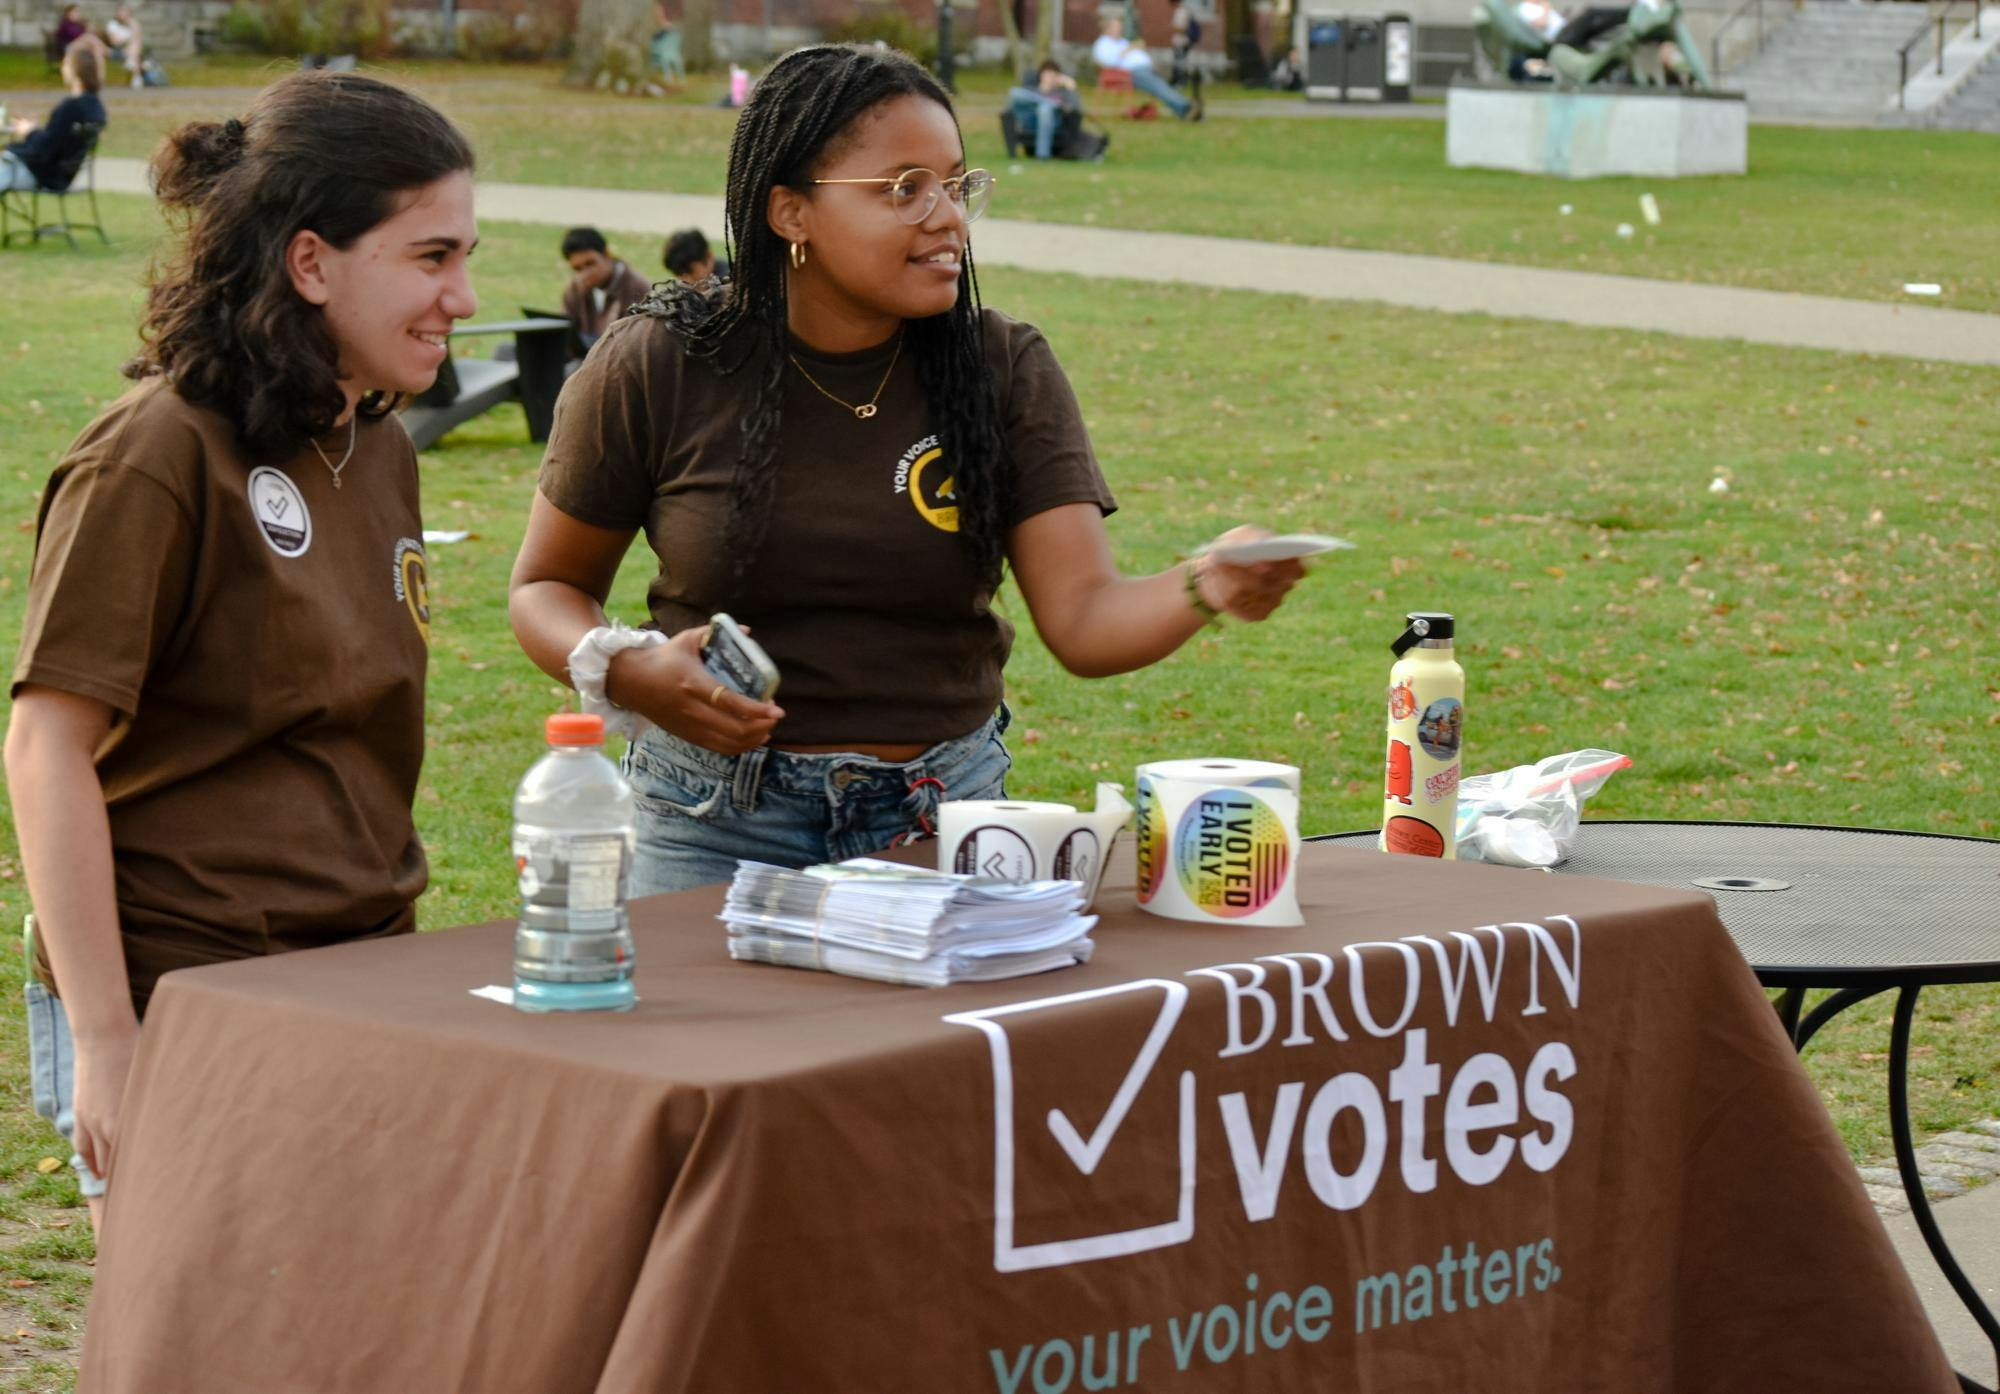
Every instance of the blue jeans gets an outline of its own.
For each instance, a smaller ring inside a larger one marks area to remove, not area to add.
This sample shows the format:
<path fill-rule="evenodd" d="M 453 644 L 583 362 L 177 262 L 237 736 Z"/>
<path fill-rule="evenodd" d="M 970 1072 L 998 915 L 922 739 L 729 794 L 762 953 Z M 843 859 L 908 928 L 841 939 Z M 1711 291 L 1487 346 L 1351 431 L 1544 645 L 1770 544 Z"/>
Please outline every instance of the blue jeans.
<path fill-rule="evenodd" d="M 1000 737 L 1010 719 L 1004 707 L 973 733 L 932 746 L 910 762 L 890 762 L 859 754 L 796 754 L 767 748 L 732 757 L 699 747 L 655 727 L 628 748 L 622 767 L 635 792 L 637 845 L 629 892 L 634 897 L 724 882 L 733 878 L 739 858 L 796 868 L 875 853 L 934 828 L 937 805 L 947 799 L 1004 799 L 1004 780 L 1012 762 Z"/>
<path fill-rule="evenodd" d="M 73 1040 L 63 1003 L 32 977 L 24 987 L 29 1044 L 33 1105 L 36 1113 L 52 1124 L 72 1148 L 69 1163 L 76 1174 L 81 1194 L 87 1198 L 103 1197 L 107 1186 L 73 1149 L 75 1129 L 73 1111 L 76 1058 Z"/>
<path fill-rule="evenodd" d="M 1191 102 L 1162 79 L 1154 68 L 1149 65 L 1128 70 L 1135 88 L 1165 104 L 1178 118 L 1187 119 L 1191 109 Z"/>
<path fill-rule="evenodd" d="M 1061 105 L 1031 88 L 1016 87 L 1009 90 L 1008 99 L 1018 127 L 1024 134 L 1032 129 L 1034 137 L 1034 158 L 1044 161 L 1053 157 L 1053 142 L 1060 125 Z"/>
<path fill-rule="evenodd" d="M 39 181 L 23 160 L 10 151 L 0 151 L 0 192 L 33 191 L 39 187 Z"/>

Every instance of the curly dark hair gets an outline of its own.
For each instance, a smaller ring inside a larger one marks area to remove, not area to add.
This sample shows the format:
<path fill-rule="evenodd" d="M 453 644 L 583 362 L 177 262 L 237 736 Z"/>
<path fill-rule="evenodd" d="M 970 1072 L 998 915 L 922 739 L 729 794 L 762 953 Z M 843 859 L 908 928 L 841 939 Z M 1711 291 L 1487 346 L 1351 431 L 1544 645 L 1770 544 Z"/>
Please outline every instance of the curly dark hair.
<path fill-rule="evenodd" d="M 399 196 L 475 166 L 471 146 L 449 120 L 421 99 L 396 86 L 357 74 L 320 70 L 293 74 L 265 88 L 242 119 L 188 123 L 169 135 L 151 162 L 158 200 L 180 226 L 181 238 L 154 269 L 141 328 L 141 350 L 123 369 L 129 378 L 165 375 L 182 398 L 225 414 L 252 455 L 283 458 L 332 429 L 344 409 L 338 346 L 321 310 L 298 295 L 286 269 L 286 251 L 298 231 L 310 229 L 335 248 L 345 248 L 398 211 Z M 392 394 L 370 393 L 360 404 L 361 415 L 379 418 L 398 404 Z"/>
<path fill-rule="evenodd" d="M 732 248 L 732 281 L 725 287 L 712 280 L 699 288 L 666 282 L 630 312 L 660 317 L 683 336 L 689 357 L 710 359 L 720 374 L 755 374 L 734 479 L 725 539 L 741 579 L 765 538 L 777 478 L 787 340 L 786 242 L 770 228 L 766 212 L 773 187 L 810 192 L 812 172 L 861 116 L 891 99 L 913 95 L 933 100 L 956 120 L 949 94 L 926 69 L 903 53 L 869 45 L 815 45 L 787 53 L 759 80 L 733 132 L 727 182 L 725 240 Z M 962 542 L 985 581 L 997 587 L 1005 560 L 1004 520 L 1011 473 L 981 331 L 981 304 L 970 246 L 964 252 L 957 301 L 947 313 L 907 322 L 904 342 L 946 459 L 951 460 Z M 727 359 L 722 350 L 742 328 L 746 350 Z"/>

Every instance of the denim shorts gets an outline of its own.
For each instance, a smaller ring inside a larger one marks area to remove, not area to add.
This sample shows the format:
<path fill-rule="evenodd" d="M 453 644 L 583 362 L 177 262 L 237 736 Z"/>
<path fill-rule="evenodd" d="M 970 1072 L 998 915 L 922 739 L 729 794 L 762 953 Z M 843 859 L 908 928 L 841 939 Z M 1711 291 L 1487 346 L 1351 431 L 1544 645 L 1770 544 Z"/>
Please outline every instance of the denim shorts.
<path fill-rule="evenodd" d="M 909 762 L 890 762 L 857 753 L 799 754 L 766 748 L 728 757 L 653 728 L 629 748 L 622 765 L 635 793 L 637 846 L 629 893 L 634 897 L 729 881 L 740 857 L 795 868 L 874 853 L 934 830 L 937 805 L 947 799 L 1002 799 L 1010 758 L 1001 737 L 1010 717 L 1005 706 L 973 733 L 933 746 Z"/>
<path fill-rule="evenodd" d="M 52 1124 L 72 1148 L 69 1163 L 76 1174 L 82 1195 L 87 1198 L 103 1197 L 107 1186 L 74 1151 L 73 1103 L 76 1053 L 63 1002 L 32 977 L 24 987 L 34 1111 Z"/>

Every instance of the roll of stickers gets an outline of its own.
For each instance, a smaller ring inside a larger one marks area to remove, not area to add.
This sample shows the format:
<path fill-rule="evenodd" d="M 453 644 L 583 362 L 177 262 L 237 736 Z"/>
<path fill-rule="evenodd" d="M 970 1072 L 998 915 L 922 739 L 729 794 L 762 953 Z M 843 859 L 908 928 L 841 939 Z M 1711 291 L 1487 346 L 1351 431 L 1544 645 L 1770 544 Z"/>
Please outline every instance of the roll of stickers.
<path fill-rule="evenodd" d="M 1296 880 L 1299 849 L 1300 774 L 1296 767 L 1266 762 L 1217 759 L 1155 762 L 1139 767 L 1137 807 L 1139 902 L 1144 909 L 1167 917 L 1200 922 L 1257 925 L 1300 925 Z"/>
<path fill-rule="evenodd" d="M 1099 783 L 1095 811 L 1080 811 L 1068 804 L 1026 801 L 947 801 L 939 806 L 939 870 L 1015 881 L 1061 879 L 1083 882 L 1086 911 L 1093 903 L 1113 841 L 1134 812 L 1120 784 Z"/>

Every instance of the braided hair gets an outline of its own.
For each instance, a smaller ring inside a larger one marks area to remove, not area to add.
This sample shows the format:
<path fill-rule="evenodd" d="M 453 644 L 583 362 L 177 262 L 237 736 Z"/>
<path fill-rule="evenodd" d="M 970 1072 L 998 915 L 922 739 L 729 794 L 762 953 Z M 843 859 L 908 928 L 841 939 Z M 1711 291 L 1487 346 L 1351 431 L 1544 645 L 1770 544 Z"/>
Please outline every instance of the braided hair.
<path fill-rule="evenodd" d="M 710 360 L 718 374 L 752 373 L 752 396 L 744 421 L 725 535 L 740 580 L 763 542 L 776 489 L 788 329 L 786 263 L 790 245 L 769 227 L 766 211 L 775 186 L 808 191 L 813 169 L 863 115 L 894 98 L 915 95 L 934 101 L 955 117 L 949 96 L 926 69 L 899 51 L 856 45 L 815 45 L 789 52 L 762 77 L 741 113 L 730 147 L 724 234 L 734 250 L 730 285 L 664 283 L 631 312 L 662 318 L 682 336 L 688 357 Z M 994 390 L 983 347 L 978 287 L 969 245 L 964 252 L 956 302 L 949 312 L 907 322 L 904 345 L 954 479 L 960 538 L 983 579 L 997 588 L 1004 563 L 1003 519 L 1010 476 Z M 727 342 L 741 342 L 745 351 L 724 355 Z"/>

